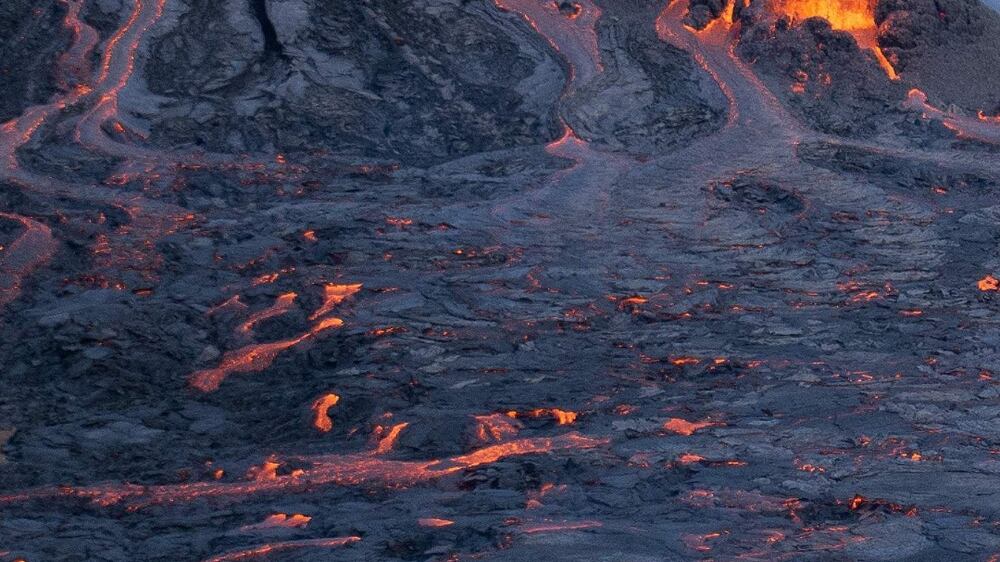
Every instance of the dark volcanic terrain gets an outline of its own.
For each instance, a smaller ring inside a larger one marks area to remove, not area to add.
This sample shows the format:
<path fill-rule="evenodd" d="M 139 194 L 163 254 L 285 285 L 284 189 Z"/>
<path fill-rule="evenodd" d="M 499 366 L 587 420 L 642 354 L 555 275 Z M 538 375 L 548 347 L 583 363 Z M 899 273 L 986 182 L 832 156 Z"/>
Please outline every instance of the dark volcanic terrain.
<path fill-rule="evenodd" d="M 385 0 L 3 0 L 0 17 L 0 561 L 467 561 L 880 560 L 996 562 L 1000 556 L 1000 70 L 1000 15 L 978 0 Z"/>

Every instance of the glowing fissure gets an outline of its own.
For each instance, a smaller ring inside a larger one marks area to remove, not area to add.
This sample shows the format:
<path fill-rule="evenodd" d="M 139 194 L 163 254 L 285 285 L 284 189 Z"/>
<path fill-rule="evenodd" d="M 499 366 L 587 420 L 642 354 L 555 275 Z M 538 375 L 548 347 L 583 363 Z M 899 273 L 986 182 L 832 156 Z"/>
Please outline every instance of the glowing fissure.
<path fill-rule="evenodd" d="M 307 466 L 284 474 L 278 474 L 281 463 L 273 459 L 243 481 L 222 483 L 218 482 L 149 486 L 125 484 L 112 484 L 78 487 L 45 488 L 13 495 L 0 496 L 0 503 L 13 503 L 53 497 L 73 497 L 86 499 L 98 506 L 109 506 L 123 503 L 133 510 L 152 505 L 186 503 L 201 498 L 241 498 L 265 493 L 294 492 L 327 485 L 354 486 L 375 482 L 390 487 L 406 487 L 433 480 L 510 457 L 570 450 L 592 449 L 606 444 L 607 440 L 588 437 L 573 432 L 555 437 L 527 438 L 483 447 L 466 454 L 441 460 L 403 461 L 380 458 L 384 447 L 366 453 L 296 457 L 290 459 Z"/>

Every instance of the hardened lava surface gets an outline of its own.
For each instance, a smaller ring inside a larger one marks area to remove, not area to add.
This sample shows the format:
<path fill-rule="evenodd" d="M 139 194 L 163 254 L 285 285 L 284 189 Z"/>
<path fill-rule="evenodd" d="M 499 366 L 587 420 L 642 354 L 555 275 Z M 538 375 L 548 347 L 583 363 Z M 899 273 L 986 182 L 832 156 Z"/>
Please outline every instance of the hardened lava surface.
<path fill-rule="evenodd" d="M 467 561 L 882 560 L 995 562 L 1000 556 L 1000 90 L 1000 16 L 976 0 L 405 0 L 4 0 L 0 11 L 0 561 Z"/>

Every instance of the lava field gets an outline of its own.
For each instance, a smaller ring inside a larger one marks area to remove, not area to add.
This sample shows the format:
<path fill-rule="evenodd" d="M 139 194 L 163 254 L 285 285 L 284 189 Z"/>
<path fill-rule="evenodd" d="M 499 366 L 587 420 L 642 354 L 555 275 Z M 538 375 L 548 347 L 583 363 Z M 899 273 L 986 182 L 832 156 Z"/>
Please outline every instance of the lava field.
<path fill-rule="evenodd" d="M 567 561 L 641 562 L 698 561 L 1000 561 L 1000 134 L 1000 7 L 977 0 L 2 0 L 0 18 L 0 561 Z"/>

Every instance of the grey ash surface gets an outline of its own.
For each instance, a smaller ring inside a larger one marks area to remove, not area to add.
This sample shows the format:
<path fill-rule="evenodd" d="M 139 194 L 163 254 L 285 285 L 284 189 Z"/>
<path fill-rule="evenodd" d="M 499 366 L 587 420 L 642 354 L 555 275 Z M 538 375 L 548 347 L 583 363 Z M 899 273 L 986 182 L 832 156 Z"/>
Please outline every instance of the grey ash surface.
<path fill-rule="evenodd" d="M 118 148 L 87 146 L 73 136 L 87 106 L 62 110 L 16 152 L 21 170 L 111 194 L 111 199 L 48 191 L 6 174 L 0 182 L 0 209 L 50 226 L 59 248 L 0 315 L 0 485 L 0 560 L 196 561 L 269 543 L 358 535 L 362 540 L 339 549 L 303 545 L 265 555 L 266 560 L 830 560 L 985 561 L 1000 550 L 1000 293 L 978 290 L 979 279 L 1000 275 L 1000 157 L 991 143 L 970 141 L 900 105 L 911 87 L 923 89 L 933 104 L 967 114 L 1000 109 L 1000 17 L 973 0 L 881 0 L 877 17 L 896 22 L 882 45 L 898 59 L 903 80 L 893 83 L 849 37 L 818 21 L 776 29 L 746 11 L 733 55 L 665 22 L 686 44 L 665 42 L 654 25 L 665 5 L 645 0 L 554 3 L 538 0 L 482 1 L 171 0 L 142 38 L 132 74 L 103 130 Z M 325 456 L 370 452 L 380 430 L 407 422 L 388 460 L 424 461 L 459 456 L 496 442 L 475 418 L 514 410 L 520 438 L 550 438 L 577 431 L 602 445 L 505 458 L 404 487 L 377 479 L 163 503 L 130 510 L 128 500 L 105 506 L 68 494 L 25 500 L 17 494 L 67 486 L 180 485 L 203 482 L 237 483 L 273 454 L 282 477 Z M 0 7 L 0 121 L 61 93 L 53 68 L 73 40 L 62 1 L 5 0 Z M 283 351 L 264 370 L 231 374 L 214 393 L 197 392 L 188 378 L 244 346 L 299 337 L 312 326 L 327 283 L 364 285 L 331 313 L 345 323 Z M 130 0 L 87 0 L 82 15 L 100 36 L 93 67 L 135 6 Z M 328 391 L 340 396 L 326 434 L 315 430 L 309 404 Z M 239 325 L 289 291 L 298 294 L 291 308 L 243 332 Z M 308 526 L 263 530 L 253 527 L 275 513 L 309 515 Z M 830 76 L 830 85 L 791 90 L 801 73 Z M 0 220 L 0 245 L 11 247 L 23 227 Z M 554 408 L 579 414 L 571 425 L 531 410 Z M 692 17 L 708 20 L 720 12 L 712 2 L 696 2 Z M 601 72 L 584 84 L 574 77 L 598 56 Z M 179 209 L 187 217 L 168 228 L 156 221 Z M 421 518 L 448 519 L 449 527 L 421 526 Z M 602 12 L 593 29 L 581 24 L 597 6 Z M 681 432 L 670 419 L 707 425 Z M 927 19 L 935 4 L 952 15 Z M 561 141 L 566 125 L 582 139 Z M 237 294 L 242 306 L 218 306 Z"/>

